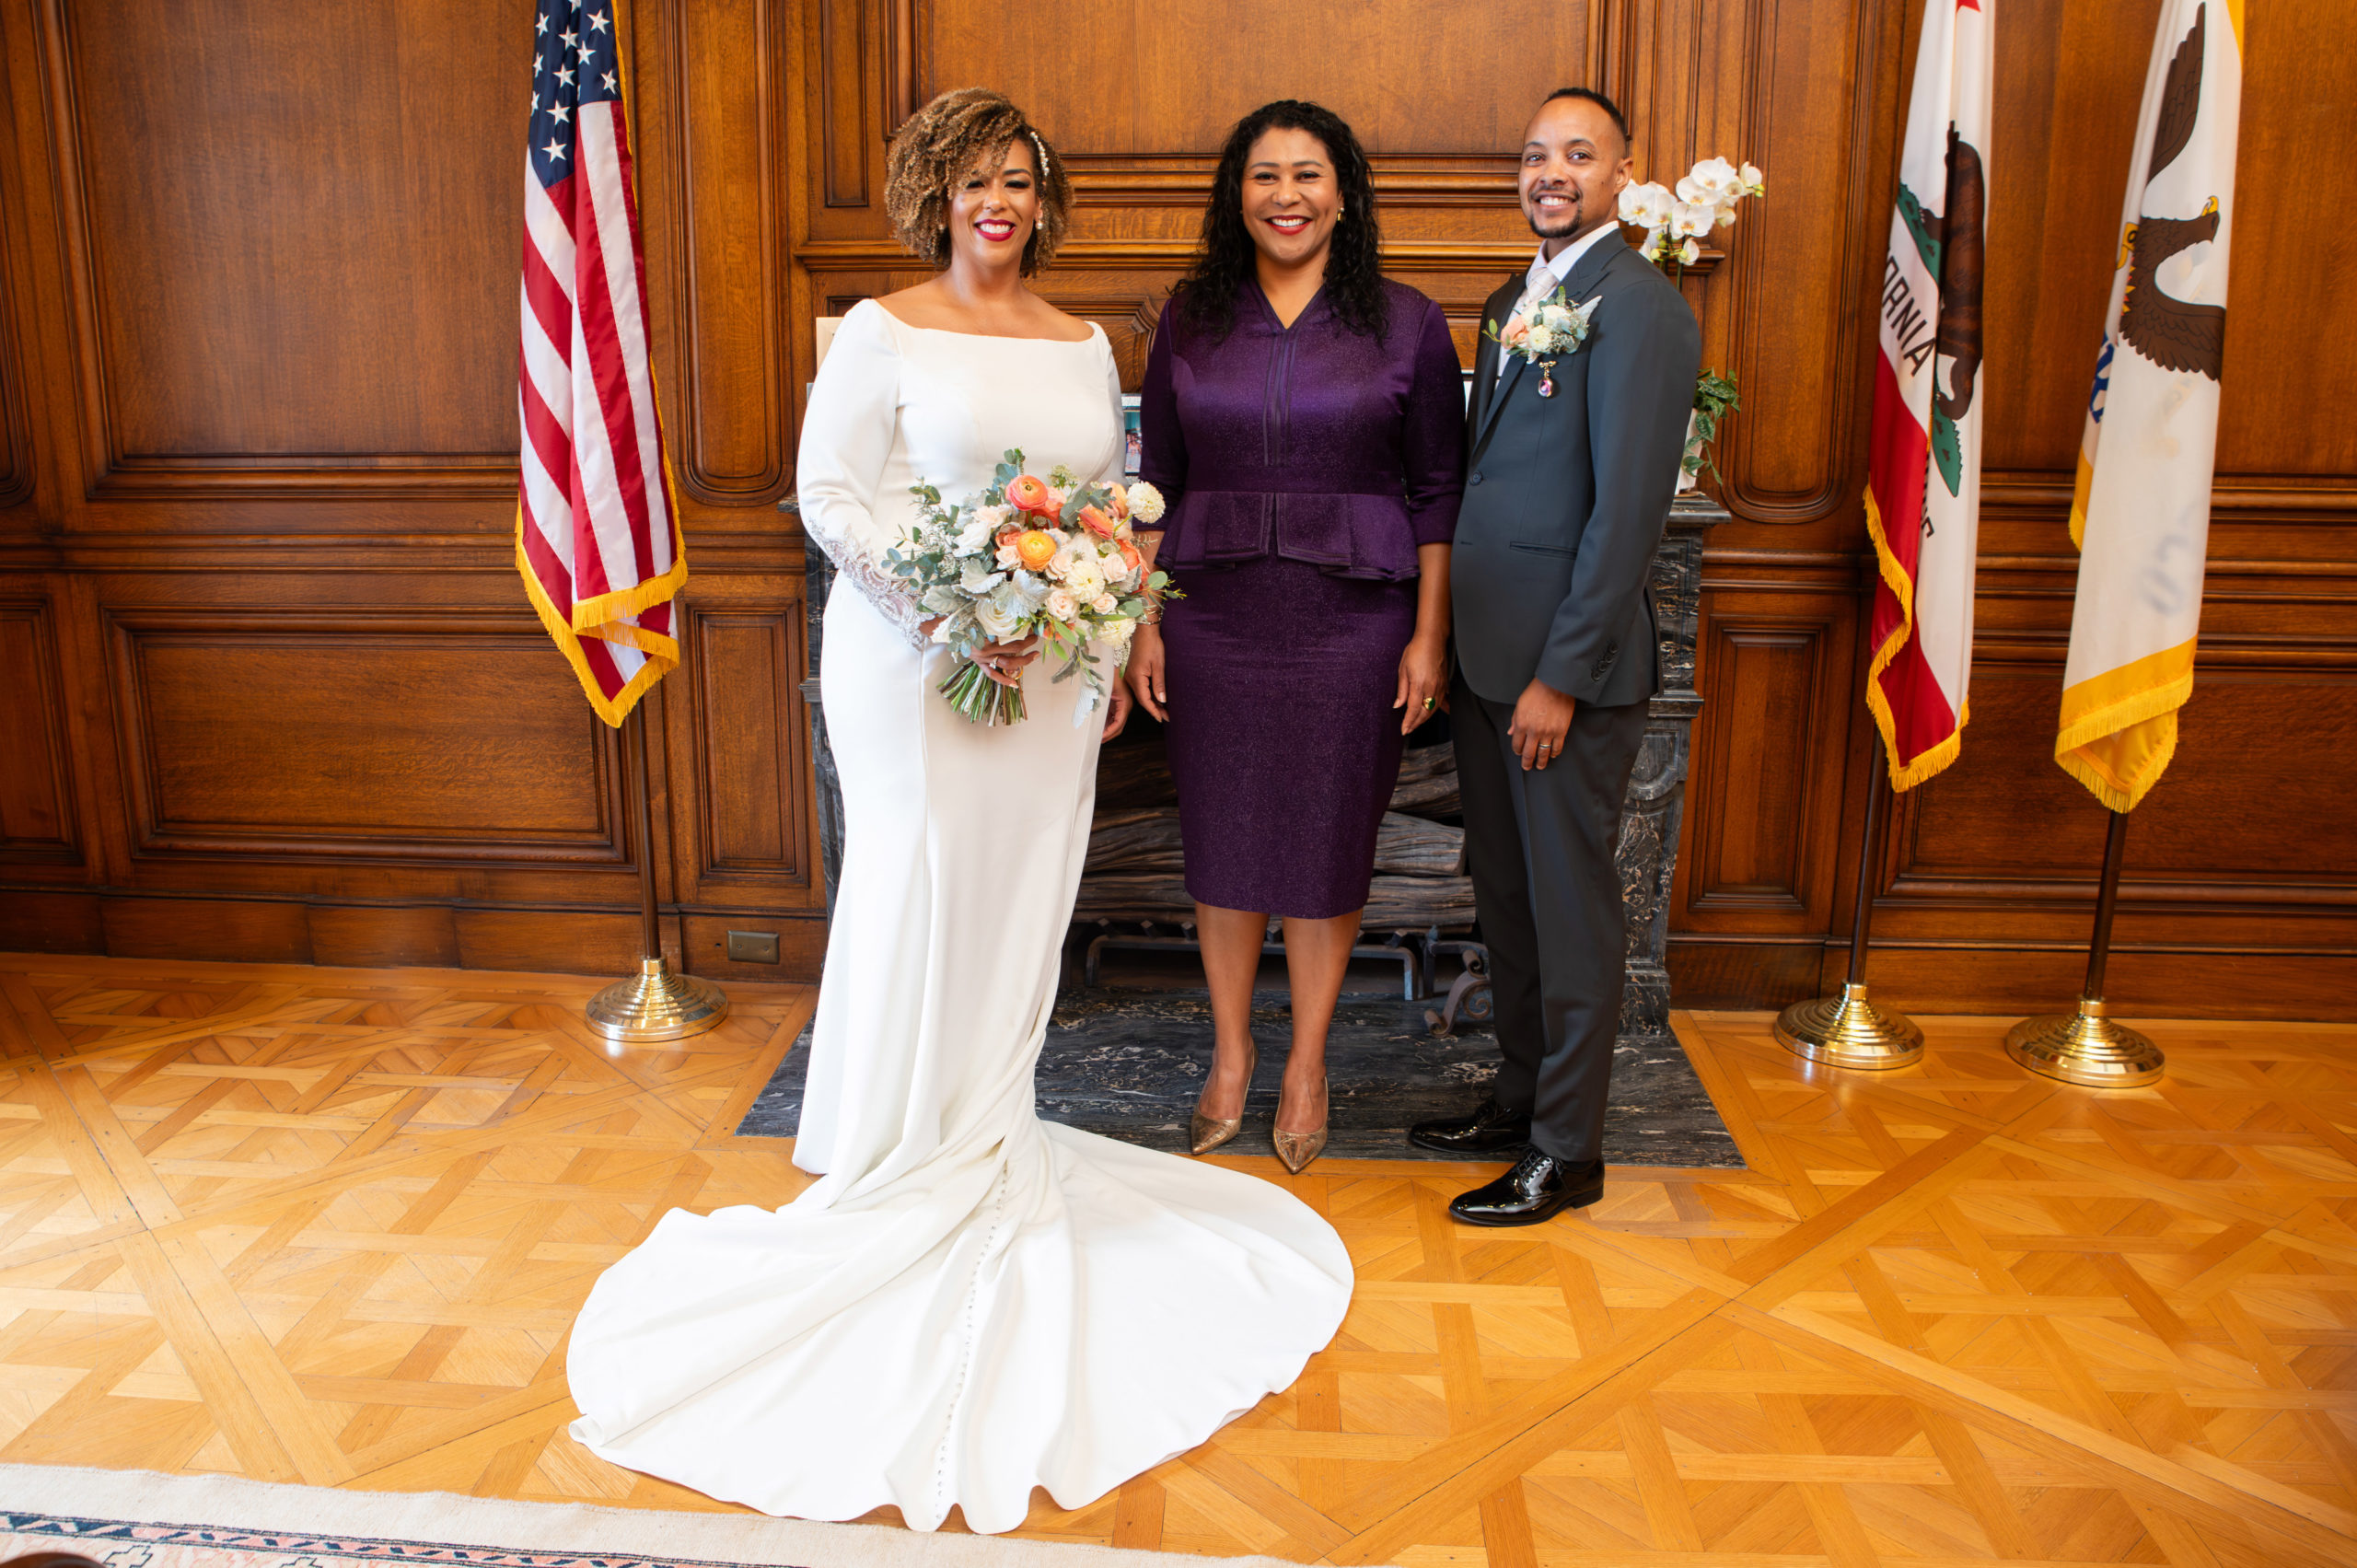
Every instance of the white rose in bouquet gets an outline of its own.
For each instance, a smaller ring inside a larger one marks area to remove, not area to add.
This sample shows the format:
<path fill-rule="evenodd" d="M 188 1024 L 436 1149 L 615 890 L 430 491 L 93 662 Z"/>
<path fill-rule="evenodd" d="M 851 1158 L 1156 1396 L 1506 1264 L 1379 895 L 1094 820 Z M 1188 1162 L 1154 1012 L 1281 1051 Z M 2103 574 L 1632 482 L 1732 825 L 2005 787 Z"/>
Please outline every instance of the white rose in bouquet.
<path fill-rule="evenodd" d="M 1099 614 L 1111 615 L 1119 610 L 1120 601 L 1110 592 L 1097 594 L 1091 603 L 1091 608 Z"/>
<path fill-rule="evenodd" d="M 986 637 L 994 642 L 1011 641 L 1019 634 L 1028 609 L 1023 602 L 1023 597 L 1012 583 L 1003 583 L 987 597 L 975 601 L 971 610 L 977 623 Z"/>
<path fill-rule="evenodd" d="M 1045 599 L 1043 607 L 1047 614 L 1060 621 L 1071 621 L 1077 612 L 1078 605 L 1074 593 L 1063 587 L 1050 591 Z"/>
<path fill-rule="evenodd" d="M 1016 515 L 1014 507 L 1004 505 L 988 505 L 978 508 L 974 515 L 994 530 L 1005 527 Z"/>
<path fill-rule="evenodd" d="M 1149 527 L 1159 521 L 1165 514 L 1166 501 L 1155 486 L 1141 482 L 1128 487 L 1127 497 L 1132 520 Z"/>
<path fill-rule="evenodd" d="M 979 556 L 988 549 L 994 531 L 991 524 L 975 515 L 964 523 L 956 536 L 953 546 L 954 553 L 962 556 Z"/>

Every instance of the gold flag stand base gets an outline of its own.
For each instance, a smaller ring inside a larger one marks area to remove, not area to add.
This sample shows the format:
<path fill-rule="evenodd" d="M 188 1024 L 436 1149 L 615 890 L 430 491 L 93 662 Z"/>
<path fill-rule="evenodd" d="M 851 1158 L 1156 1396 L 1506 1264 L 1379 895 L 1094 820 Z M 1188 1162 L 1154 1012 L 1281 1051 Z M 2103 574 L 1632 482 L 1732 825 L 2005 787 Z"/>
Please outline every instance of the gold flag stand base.
<path fill-rule="evenodd" d="M 2151 1039 L 2109 1019 L 2104 996 L 2107 966 L 2123 867 L 2127 813 L 2110 811 L 2086 975 L 2075 1014 L 2033 1016 L 2014 1026 L 2004 1041 L 2007 1056 L 2026 1069 L 2070 1084 L 2096 1087 L 2131 1087 L 2153 1084 L 2163 1075 L 2165 1055 Z"/>
<path fill-rule="evenodd" d="M 726 993 L 702 978 L 673 972 L 662 953 L 655 868 L 645 704 L 642 702 L 627 716 L 623 739 L 637 786 L 631 792 L 635 829 L 633 847 L 640 876 L 643 956 L 638 972 L 599 990 L 584 1009 L 587 1023 L 599 1036 L 617 1047 L 674 1041 L 707 1032 L 725 1019 L 730 1006 Z"/>
<path fill-rule="evenodd" d="M 2014 1026 L 2005 1040 L 2007 1056 L 2029 1070 L 2074 1085 L 2097 1087 L 2133 1087 L 2155 1083 L 2163 1074 L 2165 1055 L 2151 1039 L 2107 1017 L 2104 1002 L 2082 997 L 2075 1014 L 2031 1017 Z"/>
<path fill-rule="evenodd" d="M 1920 1028 L 1901 1014 L 1880 1007 L 1869 999 L 1865 977 L 1874 893 L 1873 872 L 1877 862 L 1883 796 L 1887 792 L 1885 747 L 1877 726 L 1872 742 L 1847 980 L 1837 995 L 1815 997 L 1786 1007 L 1778 1018 L 1772 1034 L 1779 1044 L 1807 1061 L 1843 1069 L 1887 1070 L 1914 1065 L 1924 1054 L 1924 1037 Z"/>
<path fill-rule="evenodd" d="M 602 1037 L 614 1043 L 633 1045 L 680 1040 L 703 1033 L 719 1024 L 728 1013 L 728 998 L 719 988 L 697 977 L 674 973 L 664 958 L 644 958 L 639 973 L 605 987 L 589 1001 L 585 1011 L 588 1024 Z"/>
<path fill-rule="evenodd" d="M 1885 1011 L 1869 999 L 1864 983 L 1845 983 L 1840 995 L 1813 998 L 1793 1005 L 1780 1015 L 1773 1030 L 1776 1042 L 1806 1060 L 1840 1068 L 1882 1070 L 1910 1066 L 1921 1060 L 1925 1043 L 1922 1029 L 1904 1015 Z"/>

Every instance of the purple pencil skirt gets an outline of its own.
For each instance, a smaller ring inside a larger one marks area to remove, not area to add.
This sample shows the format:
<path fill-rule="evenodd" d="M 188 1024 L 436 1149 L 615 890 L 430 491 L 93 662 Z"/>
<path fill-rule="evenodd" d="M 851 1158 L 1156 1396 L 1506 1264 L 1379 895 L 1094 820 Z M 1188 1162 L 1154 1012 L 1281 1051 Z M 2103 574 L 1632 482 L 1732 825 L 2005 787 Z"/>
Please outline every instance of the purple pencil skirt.
<path fill-rule="evenodd" d="M 1396 701 L 1399 661 L 1415 628 L 1417 584 L 1340 578 L 1306 563 L 1269 557 L 1227 567 L 1188 571 L 1165 617 L 1169 762 L 1178 790 L 1187 891 L 1203 905 L 1298 918 L 1326 919 L 1358 911 L 1366 903 L 1380 819 L 1395 786 L 1403 742 Z"/>

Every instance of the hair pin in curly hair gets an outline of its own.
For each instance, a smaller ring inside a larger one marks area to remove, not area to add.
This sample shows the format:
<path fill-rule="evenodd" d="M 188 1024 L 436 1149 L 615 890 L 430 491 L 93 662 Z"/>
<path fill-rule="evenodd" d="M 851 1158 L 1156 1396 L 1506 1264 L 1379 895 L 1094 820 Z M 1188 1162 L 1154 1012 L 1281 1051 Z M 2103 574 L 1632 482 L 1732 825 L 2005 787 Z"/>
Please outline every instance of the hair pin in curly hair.
<path fill-rule="evenodd" d="M 1017 137 L 1028 138 L 1038 160 L 1039 222 L 1025 246 L 1020 271 L 1028 277 L 1046 266 L 1067 234 L 1072 196 L 1069 179 L 1040 133 L 1005 96 L 988 88 L 968 87 L 943 92 L 917 111 L 893 136 L 887 159 L 886 211 L 903 250 L 938 268 L 949 262 L 948 220 L 953 187 L 979 168 L 1000 169 Z"/>

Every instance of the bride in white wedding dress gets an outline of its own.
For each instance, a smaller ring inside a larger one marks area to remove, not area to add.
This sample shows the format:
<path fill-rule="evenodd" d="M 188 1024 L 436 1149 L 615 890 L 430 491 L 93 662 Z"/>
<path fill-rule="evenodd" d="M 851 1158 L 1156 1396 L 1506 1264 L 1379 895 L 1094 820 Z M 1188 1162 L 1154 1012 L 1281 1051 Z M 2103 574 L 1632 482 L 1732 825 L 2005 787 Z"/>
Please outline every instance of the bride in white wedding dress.
<path fill-rule="evenodd" d="M 906 243 L 949 271 L 935 283 L 851 310 L 815 383 L 797 478 L 805 528 L 842 570 L 825 613 L 824 710 L 842 783 L 848 833 L 794 1160 L 824 1178 L 783 1210 L 672 1211 L 595 1285 L 568 1351 L 577 1439 L 609 1460 L 775 1514 L 839 1521 L 893 1504 L 912 1527 L 936 1528 L 956 1505 L 971 1529 L 998 1533 L 1023 1523 L 1035 1485 L 1073 1509 L 1188 1447 L 1295 1378 L 1340 1326 L 1353 1284 L 1350 1257 L 1331 1226 L 1284 1190 L 1249 1177 L 1038 1121 L 1032 1083 L 1089 832 L 1100 721 L 1074 722 L 1078 679 L 1054 686 L 1021 645 L 993 654 L 1025 689 L 1031 718 L 1007 728 L 971 725 L 935 691 L 949 656 L 924 639 L 914 604 L 877 563 L 914 509 L 908 487 L 924 479 L 952 499 L 983 488 L 1003 451 L 1021 447 L 1030 470 L 1118 477 L 1122 441 L 1117 377 L 1105 336 L 1040 302 L 1018 283 L 1060 240 L 1070 191 L 1051 151 L 1003 97 L 971 90 L 937 99 L 895 139 L 888 203 Z"/>

